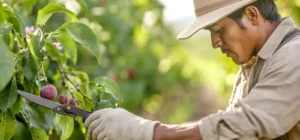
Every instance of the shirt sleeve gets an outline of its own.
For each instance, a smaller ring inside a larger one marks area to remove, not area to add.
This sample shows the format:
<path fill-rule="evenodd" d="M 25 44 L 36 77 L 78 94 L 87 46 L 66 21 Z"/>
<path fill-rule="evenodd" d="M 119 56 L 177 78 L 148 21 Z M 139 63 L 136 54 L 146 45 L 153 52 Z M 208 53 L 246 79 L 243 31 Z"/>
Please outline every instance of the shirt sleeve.
<path fill-rule="evenodd" d="M 300 43 L 291 42 L 289 47 L 279 50 L 267 64 L 266 62 L 266 69 L 258 82 L 252 89 L 247 97 L 235 104 L 232 111 L 226 112 L 220 112 L 216 114 L 213 114 L 200 120 L 199 123 L 200 132 L 204 140 L 229 139 L 246 139 L 248 140 L 266 138 L 273 139 L 281 136 L 285 134 L 295 126 L 299 122 L 300 114 L 300 62 L 299 64 L 300 56 L 300 49 L 295 49 L 295 47 L 300 47 Z"/>

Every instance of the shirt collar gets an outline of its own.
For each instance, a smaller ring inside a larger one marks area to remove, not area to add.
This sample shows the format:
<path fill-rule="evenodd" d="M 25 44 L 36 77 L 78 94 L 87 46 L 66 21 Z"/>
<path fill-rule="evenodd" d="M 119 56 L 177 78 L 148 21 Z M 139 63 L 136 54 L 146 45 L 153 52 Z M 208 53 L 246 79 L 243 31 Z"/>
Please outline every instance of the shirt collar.
<path fill-rule="evenodd" d="M 257 55 L 263 59 L 267 59 L 271 57 L 284 38 L 286 34 L 287 34 L 291 31 L 296 28 L 295 22 L 294 22 L 292 18 L 288 17 L 284 18 L 275 30 L 271 35 Z"/>

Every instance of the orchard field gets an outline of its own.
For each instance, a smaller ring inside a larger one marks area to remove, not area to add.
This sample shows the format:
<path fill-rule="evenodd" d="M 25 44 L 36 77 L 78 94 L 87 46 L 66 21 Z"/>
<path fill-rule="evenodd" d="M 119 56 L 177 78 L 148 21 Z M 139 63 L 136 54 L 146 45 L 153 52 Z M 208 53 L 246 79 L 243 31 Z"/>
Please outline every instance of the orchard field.
<path fill-rule="evenodd" d="M 187 41 L 176 41 L 176 26 L 166 22 L 163 15 L 165 6 L 159 1 L 151 0 L 26 0 L 0 0 L 0 140 L 31 140 L 85 139 L 86 131 L 80 117 L 73 118 L 57 114 L 48 109 L 27 100 L 17 94 L 17 90 L 22 90 L 40 97 L 48 99 L 61 104 L 69 104 L 88 111 L 92 111 L 109 107 L 120 107 L 149 119 L 159 120 L 165 123 L 179 123 L 196 120 L 225 107 L 231 91 L 234 77 L 238 67 L 222 55 L 219 51 L 213 50 L 210 46 L 209 34 L 204 31 Z M 300 0 L 277 0 L 282 16 L 292 15 L 296 22 L 300 23 Z"/>

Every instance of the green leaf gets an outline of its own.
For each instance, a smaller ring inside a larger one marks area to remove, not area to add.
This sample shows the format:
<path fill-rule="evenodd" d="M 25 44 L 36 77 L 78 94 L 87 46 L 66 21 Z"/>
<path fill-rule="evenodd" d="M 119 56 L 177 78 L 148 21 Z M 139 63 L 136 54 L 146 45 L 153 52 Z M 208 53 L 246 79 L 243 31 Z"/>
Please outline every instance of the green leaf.
<path fill-rule="evenodd" d="M 58 134 L 59 132 L 60 138 L 62 140 L 66 140 L 70 137 L 73 132 L 74 128 L 74 122 L 73 118 L 70 117 L 57 114 L 56 115 L 56 119 L 55 117 L 56 123 L 56 127 Z"/>
<path fill-rule="evenodd" d="M 10 111 L 14 114 L 16 114 L 20 112 L 22 108 L 22 105 L 23 101 L 21 97 L 22 96 L 17 96 L 17 99 L 15 103 L 10 109 Z"/>
<path fill-rule="evenodd" d="M 10 140 L 12 137 L 13 136 L 16 125 L 16 121 L 14 115 L 8 112 L 3 112 L 5 113 L 1 113 L 0 118 L 0 139 L 3 140 Z"/>
<path fill-rule="evenodd" d="M 16 13 L 15 15 L 12 11 L 5 9 L 6 19 L 8 22 L 12 24 L 14 29 L 19 33 L 22 34 L 24 30 L 22 30 L 18 19 L 16 15 Z"/>
<path fill-rule="evenodd" d="M 11 79 L 11 78 L 14 73 L 14 62 L 13 57 L 11 53 L 8 49 L 8 48 L 4 42 L 3 42 L 1 38 L 0 39 L 0 71 L 1 75 L 0 82 L 0 91 L 4 88 Z"/>
<path fill-rule="evenodd" d="M 39 10 L 37 20 L 37 24 L 45 24 L 50 17 L 56 12 L 65 12 L 71 17 L 72 21 L 76 21 L 78 20 L 74 13 L 71 11 L 62 6 L 55 4 L 48 4 L 48 5 L 43 8 L 44 9 Z"/>
<path fill-rule="evenodd" d="M 25 46 L 24 38 L 19 34 L 16 35 L 17 41 L 21 46 Z"/>
<path fill-rule="evenodd" d="M 79 83 L 80 90 L 84 92 L 84 93 L 88 93 L 89 85 L 89 78 L 87 73 L 79 71 L 74 71 L 70 72 L 75 75 L 74 76 L 78 78 L 79 80 L 80 78 L 80 85 Z"/>
<path fill-rule="evenodd" d="M 93 104 L 93 107 L 94 111 L 106 108 L 110 108 L 113 107 L 111 103 L 109 102 L 111 101 L 105 100 L 100 100 L 102 101 L 95 103 L 97 104 Z"/>
<path fill-rule="evenodd" d="M 22 61 L 22 66 L 25 78 L 30 82 L 33 83 L 35 81 L 37 74 L 37 66 L 34 59 L 33 58 L 33 57 L 29 51 L 25 53 Z"/>
<path fill-rule="evenodd" d="M 77 92 L 75 92 L 75 96 L 76 96 L 78 100 L 82 101 L 83 102 L 78 102 L 78 107 L 86 110 L 90 110 L 92 107 L 92 101 L 91 101 L 83 96 L 82 95 L 81 93 Z"/>
<path fill-rule="evenodd" d="M 24 35 L 25 33 L 25 25 L 24 20 L 20 15 L 15 13 L 16 19 L 18 20 L 20 29 L 19 31 L 20 35 Z"/>
<path fill-rule="evenodd" d="M 27 100 L 26 104 L 23 104 L 23 110 L 21 111 L 26 111 L 26 113 L 24 113 L 28 119 L 30 123 L 30 126 L 37 128 L 41 128 L 45 130 L 49 130 L 52 126 L 53 123 L 54 113 L 50 110 L 39 105 L 32 103 L 34 102 L 28 102 Z"/>
<path fill-rule="evenodd" d="M 93 81 L 96 83 L 101 85 L 105 87 L 105 92 L 111 94 L 115 99 L 119 99 L 120 97 L 119 92 L 119 88 L 117 84 L 115 83 L 110 79 L 106 77 L 98 77 L 100 78 L 95 78 Z"/>
<path fill-rule="evenodd" d="M 124 100 L 117 100 L 116 105 L 116 107 L 119 107 L 120 105 L 123 101 Z"/>
<path fill-rule="evenodd" d="M 45 131 L 45 130 L 38 128 L 31 127 L 29 130 L 30 130 L 32 138 L 32 140 L 48 140 L 49 138 L 46 132 Z"/>
<path fill-rule="evenodd" d="M 10 33 L 11 31 L 11 27 L 9 24 L 8 26 L 4 26 L 0 31 L 0 37 L 4 36 Z"/>
<path fill-rule="evenodd" d="M 53 44 L 47 41 L 45 43 L 46 45 L 45 46 L 49 56 L 51 56 L 51 58 L 55 60 L 59 60 L 60 63 L 61 61 L 61 64 L 64 60 L 64 58 Z"/>
<path fill-rule="evenodd" d="M 81 8 L 81 12 L 80 12 L 79 16 L 82 15 L 82 16 L 87 12 L 88 8 L 87 4 L 83 1 L 85 0 L 76 0 L 78 4 L 79 4 Z"/>
<path fill-rule="evenodd" d="M 1 111 L 5 112 L 9 108 L 12 106 L 13 106 L 17 99 L 17 91 L 16 78 L 13 78 L 13 79 L 10 85 L 6 87 L 3 91 L 0 92 L 0 107 Z"/>
<path fill-rule="evenodd" d="M 98 105 L 98 102 L 102 101 L 101 100 L 101 94 L 100 96 L 101 92 L 100 94 L 96 91 L 98 90 L 93 90 L 92 93 L 92 99 L 91 97 L 92 101 L 93 109 L 96 110 L 98 110 L 98 106 L 97 108 Z"/>
<path fill-rule="evenodd" d="M 97 59 L 99 64 L 100 64 L 100 55 L 101 57 L 99 43 L 97 38 L 94 32 L 86 25 L 82 23 L 71 22 L 67 22 L 60 27 L 59 30 L 60 33 L 67 31 L 68 32 L 70 36 L 72 36 L 75 41 L 83 45 L 83 47 L 90 51 L 91 53 L 95 55 Z"/>
<path fill-rule="evenodd" d="M 40 36 L 33 36 L 30 41 L 30 51 L 37 60 L 42 60 L 44 56 L 42 48 L 44 47 L 44 41 L 42 37 Z"/>
<path fill-rule="evenodd" d="M 4 21 L 6 18 L 4 11 L 3 2 L 0 2 L 0 28 L 2 28 Z"/>
<path fill-rule="evenodd" d="M 59 32 L 61 33 L 55 36 L 54 37 L 60 42 L 62 46 L 70 56 L 73 63 L 76 64 L 77 58 L 77 47 L 75 42 L 71 36 L 66 32 Z"/>

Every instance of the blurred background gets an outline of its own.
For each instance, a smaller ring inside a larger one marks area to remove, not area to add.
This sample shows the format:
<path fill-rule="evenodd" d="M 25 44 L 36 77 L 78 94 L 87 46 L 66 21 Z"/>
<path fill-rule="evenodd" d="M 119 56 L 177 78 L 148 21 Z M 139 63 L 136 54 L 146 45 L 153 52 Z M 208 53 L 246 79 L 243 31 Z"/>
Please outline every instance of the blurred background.
<path fill-rule="evenodd" d="M 102 57 L 101 64 L 97 65 L 97 60 L 89 53 L 79 47 L 78 54 L 78 61 L 75 67 L 77 70 L 87 72 L 91 80 L 93 77 L 105 76 L 111 78 L 119 85 L 123 102 L 121 106 L 129 111 L 142 116 L 148 119 L 159 120 L 164 123 L 181 123 L 189 121 L 194 121 L 206 116 L 211 113 L 217 112 L 218 109 L 225 109 L 231 92 L 235 75 L 239 67 L 235 65 L 232 61 L 222 54 L 219 49 L 215 50 L 211 47 L 209 31 L 200 31 L 194 36 L 187 40 L 180 41 L 175 38 L 188 24 L 195 20 L 193 2 L 192 0 L 98 0 L 12 0 L 14 4 L 14 10 L 24 18 L 25 26 L 34 26 L 36 19 L 38 10 L 50 3 L 57 3 L 63 5 L 76 14 L 81 22 L 89 26 L 97 35 L 101 49 Z M 290 14 L 298 24 L 300 20 L 300 0 L 277 0 L 276 2 L 283 17 Z M 47 23 L 46 30 L 51 31 L 55 30 L 61 26 L 69 17 L 61 13 L 55 13 Z"/>

